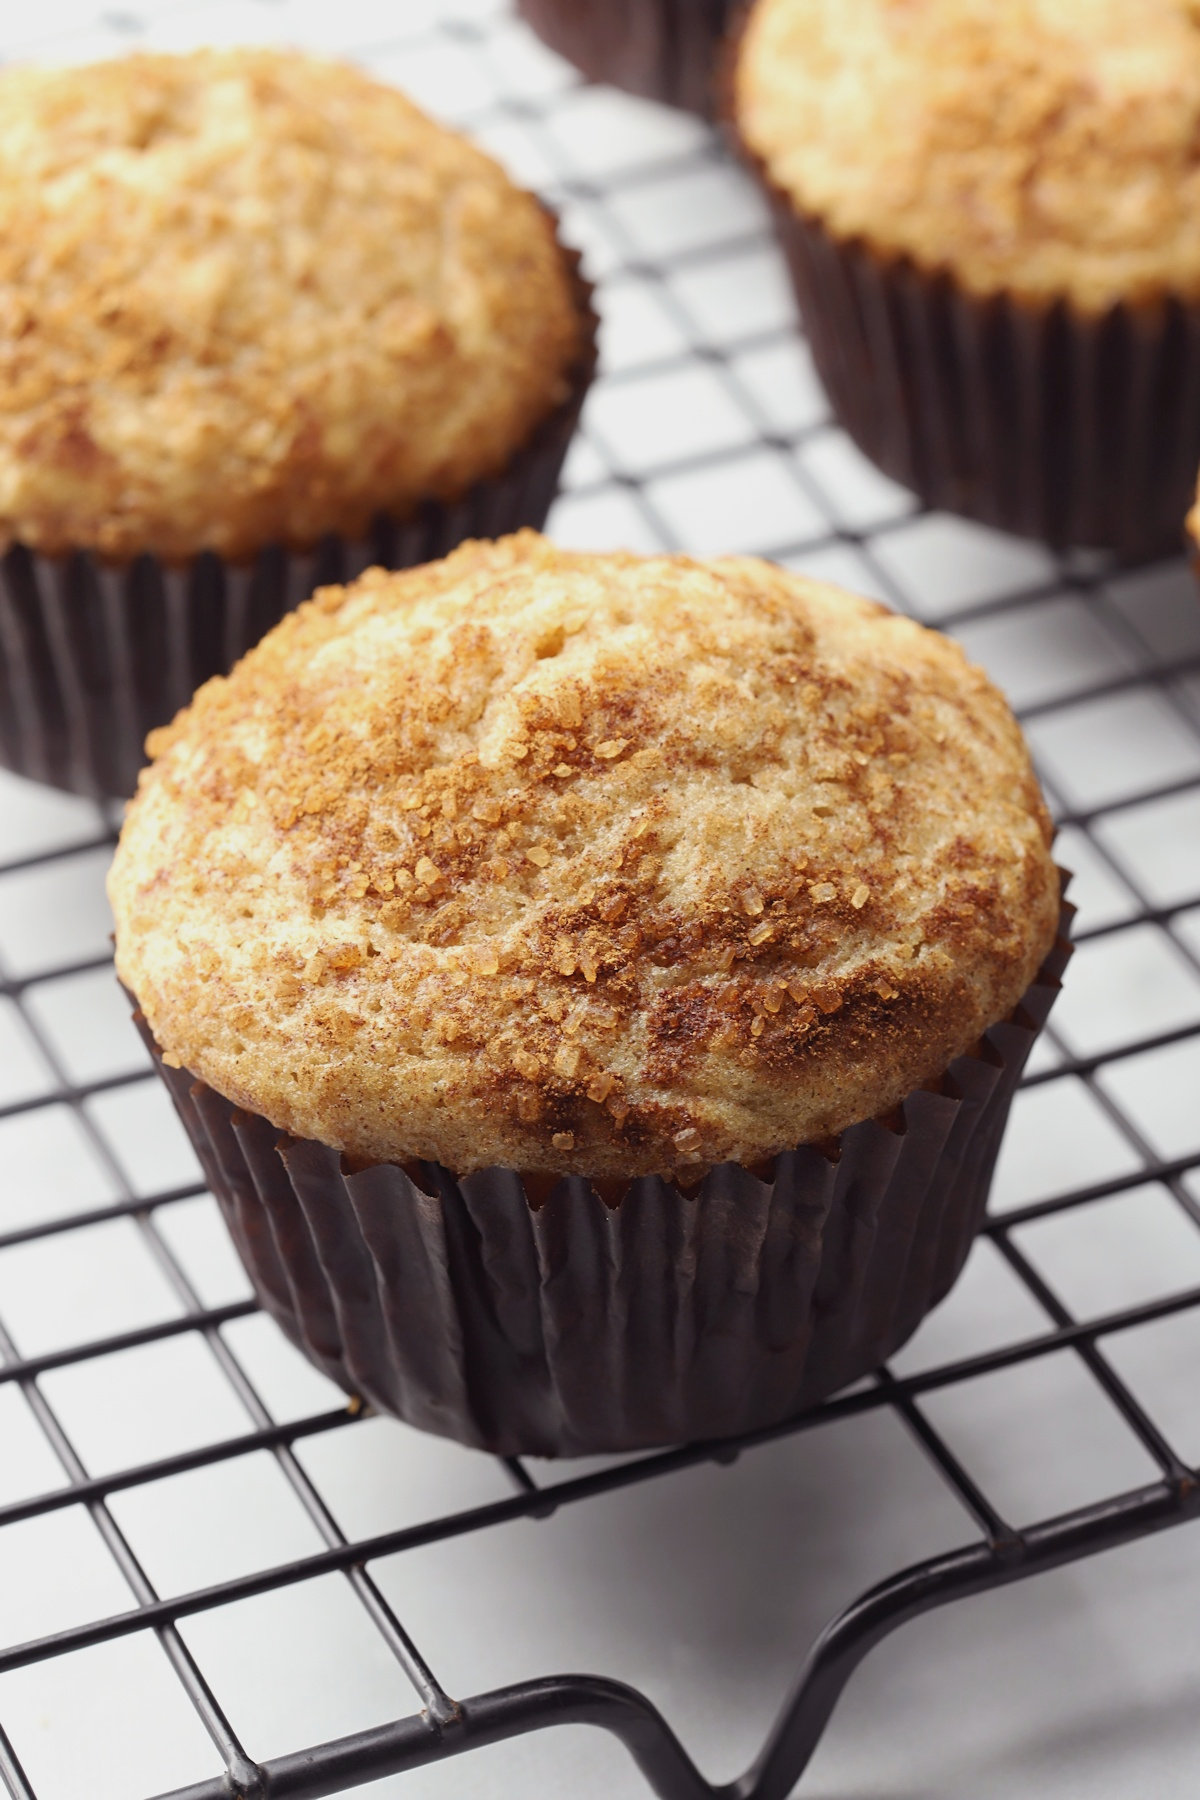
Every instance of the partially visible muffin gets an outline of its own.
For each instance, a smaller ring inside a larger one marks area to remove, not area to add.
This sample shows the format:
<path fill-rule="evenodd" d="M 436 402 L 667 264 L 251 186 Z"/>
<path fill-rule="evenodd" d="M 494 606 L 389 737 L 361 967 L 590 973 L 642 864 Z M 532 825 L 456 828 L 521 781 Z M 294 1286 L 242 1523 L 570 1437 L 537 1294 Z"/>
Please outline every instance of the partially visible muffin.
<path fill-rule="evenodd" d="M 746 26 L 737 73 L 738 121 L 745 140 L 803 212 L 817 214 L 840 239 L 862 236 L 879 250 L 907 254 L 926 271 L 949 267 L 967 291 L 983 295 L 1005 292 L 1030 300 L 1065 299 L 1086 312 L 1164 295 L 1200 298 L 1200 10 L 1188 0 L 892 0 L 761 0 Z"/>
<path fill-rule="evenodd" d="M 99 797 L 132 792 L 147 731 L 169 719 L 204 679 L 229 667 L 280 615 L 323 582 L 352 578 L 368 565 L 407 566 L 443 554 L 464 538 L 543 523 L 595 363 L 595 318 L 575 253 L 558 244 L 553 217 L 475 146 L 424 116 L 400 93 L 347 66 L 265 48 L 144 56 L 71 69 L 8 68 L 0 79 L 0 763 L 32 777 Z"/>
<path fill-rule="evenodd" d="M 1190 0 L 757 0 L 746 20 L 731 82 L 737 133 L 769 184 L 818 363 L 841 419 L 875 460 L 926 499 L 1059 544 L 1086 542 L 1134 556 L 1178 547 L 1180 515 L 1200 451 L 1200 413 L 1191 397 L 1200 378 L 1200 13 Z"/>
<path fill-rule="evenodd" d="M 112 559 L 149 551 L 172 561 L 208 549 L 237 560 L 270 543 L 307 547 L 328 531 L 360 535 L 380 510 L 403 515 L 424 499 L 448 500 L 501 469 L 566 395 L 585 340 L 577 293 L 549 216 L 481 151 L 420 113 L 402 94 L 349 67 L 267 49 L 136 56 L 82 69 L 10 68 L 0 77 L 0 538 L 53 554 L 84 546 Z"/>
<path fill-rule="evenodd" d="M 1200 545 L 1200 479 L 1193 493 L 1192 504 L 1186 519 L 1186 527 L 1194 556 Z"/>
<path fill-rule="evenodd" d="M 570 554 L 525 533 L 496 544 L 469 544 L 439 565 L 322 591 L 156 737 L 110 876 L 120 970 L 168 1059 L 282 1129 L 374 1161 L 434 1160 L 460 1174 L 490 1165 L 617 1178 L 762 1159 L 882 1113 L 940 1073 L 1018 1002 L 1053 941 L 1060 908 L 1049 821 L 1018 729 L 1000 695 L 952 642 L 882 608 L 755 560 Z"/>

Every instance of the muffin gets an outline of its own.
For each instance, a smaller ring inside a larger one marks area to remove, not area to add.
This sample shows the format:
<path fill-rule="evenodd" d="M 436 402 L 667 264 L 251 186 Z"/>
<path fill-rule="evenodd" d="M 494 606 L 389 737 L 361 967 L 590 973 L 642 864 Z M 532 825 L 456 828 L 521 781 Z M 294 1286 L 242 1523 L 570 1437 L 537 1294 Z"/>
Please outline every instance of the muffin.
<path fill-rule="evenodd" d="M 1193 565 L 1200 572 L 1200 510 L 1200 481 L 1198 481 L 1192 497 L 1192 504 L 1186 519 L 1186 529 Z"/>
<path fill-rule="evenodd" d="M 273 49 L 134 56 L 94 67 L 4 69 L 0 81 L 0 762 L 23 773 L 94 795 L 132 792 L 147 730 L 168 720 L 202 680 L 226 669 L 283 613 L 324 581 L 347 578 L 371 564 L 409 565 L 443 553 L 465 537 L 543 522 L 594 361 L 594 320 L 575 257 L 557 243 L 553 219 L 480 151 L 427 118 L 399 93 L 343 66 Z"/>
<path fill-rule="evenodd" d="M 606 83 L 707 116 L 714 114 L 714 71 L 729 22 L 737 9 L 738 0 L 518 0 L 517 11 L 549 46 L 577 66 L 591 80 Z"/>
<path fill-rule="evenodd" d="M 1054 544 L 1106 547 L 1129 559 L 1180 549 L 1180 525 L 1200 457 L 1200 12 L 1187 0 L 759 0 L 746 21 L 730 77 L 735 130 L 769 187 L 815 359 L 841 423 L 880 466 L 927 501 Z"/>
<path fill-rule="evenodd" d="M 335 1380 L 417 1424 L 499 1451 L 568 1454 L 730 1434 L 777 1420 L 877 1365 L 953 1282 L 979 1224 L 1008 1101 L 1065 959 L 1050 826 L 1019 730 L 1000 696 L 951 642 L 878 606 L 754 560 L 567 554 L 527 532 L 423 568 L 322 590 L 154 738 L 110 876 L 119 968 L 264 1304 Z"/>

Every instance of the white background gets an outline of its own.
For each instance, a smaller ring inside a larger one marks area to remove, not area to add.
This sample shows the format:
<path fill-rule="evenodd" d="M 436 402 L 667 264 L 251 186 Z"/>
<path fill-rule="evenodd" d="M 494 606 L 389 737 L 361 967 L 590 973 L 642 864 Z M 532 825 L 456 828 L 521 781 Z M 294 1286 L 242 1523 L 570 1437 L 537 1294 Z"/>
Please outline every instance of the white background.
<path fill-rule="evenodd" d="M 1134 922 L 1083 944 L 1036 1066 L 1068 1070 L 1019 1098 L 994 1197 L 999 1209 L 1139 1170 L 1148 1156 L 1200 1156 L 1200 1037 L 1076 1070 L 1071 1062 L 1200 1023 L 1200 907 L 1139 924 L 1140 909 L 1200 900 L 1200 604 L 1184 562 L 1122 577 L 916 508 L 830 424 L 755 193 L 701 124 L 578 82 L 493 0 L 235 0 L 97 8 L 83 0 L 8 6 L 0 14 L 0 47 L 8 56 L 63 60 L 208 43 L 285 42 L 354 57 L 466 130 L 557 203 L 601 290 L 606 377 L 594 393 L 550 529 L 569 545 L 760 550 L 948 625 L 1024 710 L 1053 804 L 1089 825 L 1064 832 L 1059 855 L 1076 870 L 1082 927 Z M 644 1688 L 712 1778 L 730 1779 L 753 1757 L 814 1633 L 868 1583 L 977 1534 L 899 1419 L 882 1410 L 619 1494 L 383 1561 L 371 1573 L 447 1688 L 458 1696 L 565 1669 L 611 1674 Z M 924 1620 L 884 1644 L 857 1675 L 799 1792 L 816 1800 L 1114 1800 L 1193 1793 L 1200 1767 L 1200 1531 L 1188 1528 Z M 29 1224 L 195 1183 L 191 1153 L 152 1078 L 103 1085 L 72 1112 L 66 1092 L 145 1068 L 105 958 L 107 825 L 92 806 L 0 776 L 0 1241 Z M 303 1440 L 291 1473 L 267 1451 L 114 1496 L 108 1510 L 156 1590 L 166 1596 L 319 1549 L 323 1538 L 296 1492 L 306 1478 L 329 1509 L 325 1533 L 374 1534 L 512 1493 L 505 1470 L 488 1459 L 376 1418 Z M 181 1634 L 252 1756 L 267 1758 L 414 1711 L 417 1701 L 345 1578 L 332 1576 L 185 1622 Z M 47 1372 L 38 1387 L 86 1473 L 99 1474 L 249 1431 L 262 1416 L 228 1378 L 240 1370 L 272 1417 L 288 1421 L 343 1404 L 261 1316 Z M 40 1800 L 136 1800 L 219 1772 L 220 1760 L 149 1634 L 0 1676 L 0 1716 Z M 0 1318 L 14 1356 L 31 1357 L 248 1296 L 210 1198 L 199 1196 L 0 1250 Z M 1153 1464 L 1070 1352 L 927 1397 L 922 1409 L 1016 1526 L 1154 1479 Z M 1019 1247 L 1080 1319 L 1200 1284 L 1200 1231 L 1167 1188 L 1151 1182 L 1021 1230 Z M 82 1507 L 0 1529 L 0 1646 L 128 1609 L 132 1593 Z M 574 1728 L 478 1753 L 370 1790 L 411 1800 L 634 1800 L 648 1792 L 622 1750 L 597 1733 Z M 1049 1321 L 989 1243 L 981 1243 L 960 1286 L 893 1366 L 904 1373 L 1047 1330 Z M 1106 1340 L 1104 1350 L 1185 1458 L 1200 1460 L 1200 1315 L 1186 1315 Z M 0 1505 L 61 1486 L 67 1476 L 28 1400 L 0 1383 Z M 1157 686 L 1137 674 L 1174 665 L 1185 672 Z"/>

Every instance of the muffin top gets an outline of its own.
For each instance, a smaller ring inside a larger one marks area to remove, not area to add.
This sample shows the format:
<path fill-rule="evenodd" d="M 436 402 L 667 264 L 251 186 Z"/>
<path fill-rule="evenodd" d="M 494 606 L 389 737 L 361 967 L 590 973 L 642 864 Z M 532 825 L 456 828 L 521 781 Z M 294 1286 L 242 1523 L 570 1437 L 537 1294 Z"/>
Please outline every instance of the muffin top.
<path fill-rule="evenodd" d="M 734 77 L 736 118 L 745 144 L 802 212 L 818 216 L 838 237 L 861 237 L 879 251 L 907 254 L 926 271 L 948 267 L 968 290 L 982 295 L 1006 289 L 1028 299 L 1068 298 L 1085 312 L 1168 293 L 1194 299 L 1200 294 L 1200 5 L 1197 0 L 760 0 L 747 24 Z"/>
<path fill-rule="evenodd" d="M 80 545 L 117 559 L 148 549 L 175 560 L 207 547 L 238 559 L 273 541 L 304 548 L 331 529 L 359 535 L 380 509 L 401 514 L 425 497 L 450 498 L 501 467 L 567 393 L 567 372 L 582 350 L 578 299 L 549 216 L 480 151 L 427 118 L 399 93 L 350 68 L 272 49 L 131 57 L 88 67 L 0 71 L 0 544 L 16 537 L 49 554 Z"/>
<path fill-rule="evenodd" d="M 1013 1009 L 1054 938 L 1060 898 L 1048 820 L 1020 733 L 1001 696 L 951 641 L 871 603 L 754 560 L 564 553 L 529 532 L 494 543 L 468 543 L 441 563 L 322 590 L 153 738 L 110 877 L 120 971 L 169 1059 L 286 1130 L 373 1160 L 435 1159 L 460 1174 L 490 1164 L 616 1177 L 759 1159 L 889 1109 Z"/>
<path fill-rule="evenodd" d="M 1200 547 L 1200 480 L 1198 483 L 1192 507 L 1189 512 L 1186 519 L 1186 528 L 1194 546 Z"/>

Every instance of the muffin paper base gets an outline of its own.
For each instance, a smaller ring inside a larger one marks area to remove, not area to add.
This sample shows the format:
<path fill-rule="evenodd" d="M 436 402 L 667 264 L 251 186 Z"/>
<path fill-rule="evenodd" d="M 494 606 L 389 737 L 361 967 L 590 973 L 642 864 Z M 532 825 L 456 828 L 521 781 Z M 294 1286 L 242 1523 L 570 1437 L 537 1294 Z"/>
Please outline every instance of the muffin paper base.
<path fill-rule="evenodd" d="M 833 1157 L 808 1146 L 778 1156 L 770 1181 L 732 1164 L 715 1168 L 689 1193 L 658 1177 L 634 1180 L 617 1206 L 606 1205 L 584 1178 L 563 1178 L 538 1209 L 529 1203 L 519 1174 L 495 1167 L 457 1180 L 438 1165 L 374 1165 L 354 1172 L 335 1150 L 283 1134 L 260 1117 L 240 1110 L 188 1073 L 165 1066 L 139 1013 L 137 1017 L 263 1305 L 299 1347 L 342 1388 L 422 1428 L 501 1454 L 576 1455 L 727 1436 L 778 1422 L 869 1372 L 898 1348 L 955 1281 L 982 1221 L 1000 1138 L 1022 1067 L 1054 1000 L 1070 948 L 1061 937 L 1016 1011 L 949 1067 L 938 1092 L 916 1091 L 903 1103 L 901 1129 L 869 1121 L 844 1131 Z"/>
<path fill-rule="evenodd" d="M 818 221 L 803 217 L 775 190 L 774 213 L 817 366 L 839 420 L 874 463 L 929 503 L 1062 548 L 1073 545 L 1110 549 L 1125 561 L 1179 552 L 1200 461 L 1200 307 L 1169 301 L 1141 306 L 1120 305 L 1092 318 L 1061 301 L 1041 308 L 1005 295 L 979 299 L 963 291 L 948 274 L 927 275 L 903 258 L 886 260 L 861 242 L 840 243 Z"/>
<path fill-rule="evenodd" d="M 547 44 L 578 67 L 590 80 L 603 82 L 710 117 L 714 114 L 714 71 L 726 28 L 741 0 L 518 0 L 518 11 Z"/>
<path fill-rule="evenodd" d="M 144 740 L 150 730 L 170 720 L 205 679 L 228 670 L 274 624 L 321 585 L 351 580 L 373 563 L 399 569 L 442 557 L 467 537 L 489 538 L 545 522 L 595 366 L 597 319 L 574 252 L 565 252 L 575 286 L 586 341 L 567 396 L 499 475 L 479 482 L 455 502 L 428 502 L 406 520 L 380 516 L 362 540 L 329 535 L 307 554 L 270 546 L 249 563 L 236 564 L 208 551 L 177 567 L 148 554 L 110 566 L 85 551 L 52 558 L 15 544 L 0 560 L 0 767 L 94 798 L 129 796 L 145 761 Z"/>

